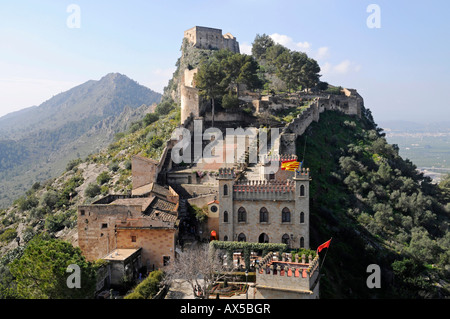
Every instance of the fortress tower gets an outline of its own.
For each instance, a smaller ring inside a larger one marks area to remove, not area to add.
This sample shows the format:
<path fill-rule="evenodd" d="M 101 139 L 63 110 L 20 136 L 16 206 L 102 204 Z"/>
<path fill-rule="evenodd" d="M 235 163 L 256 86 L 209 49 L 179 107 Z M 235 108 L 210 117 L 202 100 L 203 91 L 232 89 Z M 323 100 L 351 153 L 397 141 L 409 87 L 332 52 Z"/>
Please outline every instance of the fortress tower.
<path fill-rule="evenodd" d="M 239 53 L 239 44 L 234 36 L 229 33 L 222 35 L 222 30 L 208 27 L 196 26 L 190 29 L 189 29 L 184 32 L 184 37 L 192 44 L 196 47 L 203 49 L 228 49 L 235 53 Z"/>
<path fill-rule="evenodd" d="M 223 30 L 205 27 L 196 26 L 190 29 L 189 29 L 184 32 L 184 38 L 187 39 L 190 44 L 196 48 L 201 49 L 213 50 L 214 49 L 227 49 L 235 53 L 239 53 L 239 44 L 234 36 L 229 33 L 222 35 L 222 31 Z M 192 69 L 186 69 L 181 71 L 180 101 L 181 103 L 181 123 L 183 124 L 189 116 L 197 117 L 200 116 L 203 110 L 202 102 L 198 94 L 198 90 L 193 82 L 194 76 L 197 72 L 197 68 Z"/>
<path fill-rule="evenodd" d="M 310 179 L 309 170 L 303 168 L 290 179 L 281 180 L 277 179 L 267 180 L 250 180 L 242 181 L 236 180 L 234 169 L 226 168 L 221 168 L 218 175 L 220 212 L 219 219 L 219 240 L 228 241 L 241 241 L 267 243 L 284 243 L 293 248 L 309 248 L 309 185 Z"/>

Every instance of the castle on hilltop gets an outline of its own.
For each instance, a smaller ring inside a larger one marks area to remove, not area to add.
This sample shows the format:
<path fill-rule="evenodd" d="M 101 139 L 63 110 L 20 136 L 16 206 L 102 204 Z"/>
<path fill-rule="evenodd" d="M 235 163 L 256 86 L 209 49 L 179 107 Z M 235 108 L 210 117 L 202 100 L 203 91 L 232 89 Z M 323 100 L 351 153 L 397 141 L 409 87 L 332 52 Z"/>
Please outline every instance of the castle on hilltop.
<path fill-rule="evenodd" d="M 239 53 L 239 44 L 235 37 L 231 33 L 227 33 L 224 35 L 222 35 L 222 30 L 207 27 L 196 26 L 190 29 L 189 29 L 184 32 L 184 38 L 188 40 L 188 42 L 197 48 L 206 49 L 228 49 L 235 53 Z"/>
<path fill-rule="evenodd" d="M 177 251 L 185 242 L 206 241 L 211 240 L 268 244 L 285 244 L 290 250 L 310 249 L 310 182 L 312 177 L 308 168 L 300 164 L 296 153 L 296 141 L 313 122 L 317 122 L 324 111 L 333 110 L 361 118 L 365 106 L 362 98 L 355 89 L 343 89 L 336 93 L 303 91 L 281 95 L 267 94 L 240 89 L 239 102 L 253 112 L 236 112 L 222 109 L 212 114 L 208 103 L 199 96 L 194 80 L 197 69 L 182 59 L 178 77 L 179 81 L 173 90 L 180 92 L 181 116 L 179 128 L 189 133 L 189 148 L 182 149 L 191 160 L 175 164 L 172 153 L 181 151 L 175 147 L 183 138 L 184 133 L 167 140 L 159 161 L 136 155 L 132 156 L 132 192 L 127 195 L 109 195 L 90 204 L 78 206 L 78 235 L 80 247 L 88 260 L 105 259 L 110 261 L 110 283 L 119 282 L 124 275 L 135 277 L 142 271 L 163 267 L 177 257 Z M 254 269 L 256 275 L 255 294 L 256 298 L 319 298 L 319 256 L 301 256 L 301 261 L 294 255 L 271 253 L 259 257 L 260 262 Z M 222 30 L 196 26 L 185 31 L 183 48 L 209 50 L 226 49 L 239 54 L 239 43 L 230 33 L 222 35 Z M 266 150 L 250 161 L 254 149 L 261 150 L 261 138 L 270 131 L 255 119 L 262 114 L 272 111 L 283 113 L 293 109 L 302 111 L 277 127 L 279 134 L 271 135 Z M 226 154 L 226 161 L 209 161 L 196 157 L 195 148 L 203 150 L 214 140 L 205 136 L 208 129 L 219 131 L 225 143 L 214 149 L 213 157 Z M 206 215 L 206 222 L 200 222 L 193 217 L 192 210 Z M 294 170 L 282 168 L 282 163 L 294 162 L 301 165 Z M 243 127 L 254 129 L 256 139 L 246 133 Z M 215 128 L 208 126 L 213 116 Z M 181 59 L 188 55 L 183 50 Z"/>

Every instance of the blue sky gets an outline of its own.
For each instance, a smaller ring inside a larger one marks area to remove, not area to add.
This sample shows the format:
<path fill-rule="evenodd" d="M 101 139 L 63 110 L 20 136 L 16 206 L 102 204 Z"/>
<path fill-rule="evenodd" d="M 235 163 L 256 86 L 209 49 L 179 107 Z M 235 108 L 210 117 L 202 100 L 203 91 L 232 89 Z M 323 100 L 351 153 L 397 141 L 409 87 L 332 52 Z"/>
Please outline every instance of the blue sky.
<path fill-rule="evenodd" d="M 366 107 L 370 108 L 376 120 L 442 121 L 450 119 L 450 63 L 448 59 L 450 55 L 450 1 L 404 1 L 352 0 L 332 1 L 328 0 L 292 1 L 243 0 L 217 1 L 87 1 L 81 0 L 59 1 L 43 1 L 20 0 L 0 2 L 0 116 L 25 107 L 39 104 L 59 93 L 91 79 L 96 80 L 111 72 L 119 72 L 160 93 L 171 77 L 178 57 L 184 30 L 196 25 L 219 28 L 236 36 L 244 53 L 248 53 L 256 34 L 267 34 L 289 48 L 307 52 L 312 57 L 317 59 L 322 69 L 322 80 L 358 90 L 364 98 Z M 366 12 L 369 4 L 376 4 L 380 9 L 381 28 L 368 28 L 366 19 L 374 12 Z M 66 12 L 71 3 L 80 7 L 80 28 L 68 28 L 67 21 L 73 12 Z"/>

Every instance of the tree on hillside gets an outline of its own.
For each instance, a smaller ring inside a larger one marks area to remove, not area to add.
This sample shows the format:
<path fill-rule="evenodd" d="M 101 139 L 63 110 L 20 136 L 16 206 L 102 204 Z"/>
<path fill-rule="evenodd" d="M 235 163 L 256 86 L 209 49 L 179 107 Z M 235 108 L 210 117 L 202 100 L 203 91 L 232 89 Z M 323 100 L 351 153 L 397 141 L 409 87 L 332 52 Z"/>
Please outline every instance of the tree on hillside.
<path fill-rule="evenodd" d="M 18 294 L 21 298 L 44 299 L 53 299 L 90 298 L 94 296 L 96 284 L 96 272 L 95 268 L 91 263 L 87 262 L 81 252 L 80 248 L 72 246 L 69 242 L 55 239 L 47 239 L 42 236 L 38 236 L 29 242 L 22 256 L 11 263 L 9 267 L 11 273 L 15 278 Z M 70 264 L 74 264 L 80 267 L 80 273 L 81 277 L 80 288 L 69 288 L 67 284 L 67 280 L 70 275 L 66 270 Z"/>
<path fill-rule="evenodd" d="M 211 100 L 213 119 L 214 121 L 214 116 L 215 102 L 217 98 L 222 97 L 225 102 L 224 107 L 228 107 L 237 106 L 239 94 L 239 84 L 245 84 L 249 90 L 262 87 L 262 82 L 258 75 L 258 70 L 259 66 L 255 59 L 251 56 L 232 52 L 228 50 L 219 50 L 212 55 L 209 59 L 201 62 L 197 73 L 194 77 L 195 84 L 198 89 L 201 96 Z M 236 96 L 231 92 L 236 91 Z"/>
<path fill-rule="evenodd" d="M 258 60 L 265 59 L 266 59 L 266 55 L 267 49 L 275 45 L 275 43 L 271 37 L 265 34 L 261 35 L 257 34 L 254 41 L 252 45 L 252 54 L 254 58 Z"/>
<path fill-rule="evenodd" d="M 236 53 L 228 56 L 221 60 L 225 76 L 224 82 L 228 85 L 229 93 L 233 87 L 236 91 L 237 97 L 239 97 L 239 84 L 245 84 L 249 90 L 262 87 L 262 83 L 258 76 L 258 64 L 255 59 L 251 56 L 243 54 Z"/>
<path fill-rule="evenodd" d="M 281 53 L 275 61 L 275 64 L 277 69 L 276 74 L 280 79 L 286 83 L 288 90 L 295 89 L 301 84 L 302 70 L 303 65 L 305 64 L 307 59 L 306 54 L 295 51 L 286 50 L 282 53 Z"/>
<path fill-rule="evenodd" d="M 275 44 L 267 49 L 265 57 L 266 58 L 267 64 L 275 64 L 276 59 L 283 53 L 288 50 L 287 48 L 280 44 Z"/>
<path fill-rule="evenodd" d="M 203 60 L 199 67 L 197 72 L 194 77 L 194 80 L 196 88 L 199 89 L 199 95 L 211 101 L 212 117 L 212 126 L 214 126 L 214 117 L 215 103 L 216 99 L 224 94 L 227 88 L 227 84 L 225 80 L 226 76 L 220 63 L 217 59 L 213 57 L 207 60 Z"/>
<path fill-rule="evenodd" d="M 321 69 L 320 68 L 316 60 L 315 60 L 311 58 L 307 58 L 306 62 L 303 65 L 301 69 L 301 85 L 308 89 L 312 88 L 319 84 L 319 80 L 320 76 L 319 73 Z"/>

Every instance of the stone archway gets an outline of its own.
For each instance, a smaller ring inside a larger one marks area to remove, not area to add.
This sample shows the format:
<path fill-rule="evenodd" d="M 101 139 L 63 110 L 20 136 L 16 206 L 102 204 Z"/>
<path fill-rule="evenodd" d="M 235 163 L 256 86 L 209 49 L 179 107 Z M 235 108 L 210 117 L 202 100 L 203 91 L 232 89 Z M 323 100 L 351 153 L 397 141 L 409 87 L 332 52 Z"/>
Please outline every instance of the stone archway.
<path fill-rule="evenodd" d="M 258 242 L 261 243 L 269 243 L 269 238 L 267 234 L 265 233 L 261 233 L 258 239 Z"/>

